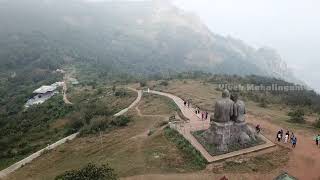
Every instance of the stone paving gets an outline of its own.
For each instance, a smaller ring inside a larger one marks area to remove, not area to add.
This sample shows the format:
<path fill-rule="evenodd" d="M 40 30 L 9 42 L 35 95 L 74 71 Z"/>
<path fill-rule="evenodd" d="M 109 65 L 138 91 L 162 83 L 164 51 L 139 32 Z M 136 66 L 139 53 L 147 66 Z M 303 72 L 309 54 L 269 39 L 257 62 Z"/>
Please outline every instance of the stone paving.
<path fill-rule="evenodd" d="M 165 96 L 172 99 L 180 109 L 183 115 L 189 119 L 189 121 L 182 124 L 176 124 L 175 128 L 176 128 L 178 132 L 186 138 L 203 156 L 209 163 L 222 160 L 241 155 L 262 150 L 273 147 L 276 145 L 262 135 L 260 133 L 260 137 L 267 143 L 264 144 L 232 152 L 221 155 L 214 156 L 210 155 L 207 151 L 196 139 L 191 133 L 194 131 L 205 130 L 209 128 L 210 126 L 210 114 L 207 120 L 202 120 L 201 115 L 202 114 L 199 115 L 195 114 L 195 109 L 191 107 L 188 107 L 184 106 L 184 101 L 180 98 L 171 94 L 157 91 L 149 90 L 149 93 Z"/>

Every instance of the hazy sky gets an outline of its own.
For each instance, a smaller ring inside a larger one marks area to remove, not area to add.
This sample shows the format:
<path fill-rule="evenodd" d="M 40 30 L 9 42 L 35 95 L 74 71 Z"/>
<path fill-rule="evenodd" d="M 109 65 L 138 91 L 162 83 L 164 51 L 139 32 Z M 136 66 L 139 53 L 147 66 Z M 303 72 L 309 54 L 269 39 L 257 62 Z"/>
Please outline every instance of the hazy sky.
<path fill-rule="evenodd" d="M 224 35 L 229 35 L 238 38 L 251 45 L 256 47 L 265 46 L 269 46 L 274 48 L 280 53 L 282 57 L 294 71 L 297 77 L 316 89 L 320 93 L 320 84 L 318 80 L 320 75 L 320 1 L 318 0 L 227 0 L 175 0 L 175 4 L 182 8 L 195 13 L 206 23 L 213 32 Z"/>

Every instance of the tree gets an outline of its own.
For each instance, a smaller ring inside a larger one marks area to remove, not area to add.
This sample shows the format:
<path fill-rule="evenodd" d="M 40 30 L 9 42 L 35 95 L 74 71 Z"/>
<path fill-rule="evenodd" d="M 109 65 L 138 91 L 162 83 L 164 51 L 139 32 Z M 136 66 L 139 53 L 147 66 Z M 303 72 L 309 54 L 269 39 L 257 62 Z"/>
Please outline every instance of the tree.
<path fill-rule="evenodd" d="M 79 170 L 75 170 L 67 171 L 61 175 L 58 176 L 54 179 L 57 180 L 117 180 L 118 178 L 114 171 L 107 163 L 107 165 L 103 165 L 100 167 L 90 163 L 90 164 Z"/>
<path fill-rule="evenodd" d="M 288 116 L 290 116 L 290 121 L 294 122 L 295 123 L 304 123 L 305 119 L 304 118 L 305 113 L 304 112 L 302 109 L 297 109 L 288 113 Z"/>
<path fill-rule="evenodd" d="M 314 125 L 316 128 L 320 128 L 320 118 L 318 119 L 317 119 Z"/>
<path fill-rule="evenodd" d="M 146 81 L 140 81 L 139 84 L 140 82 L 140 87 L 145 87 L 147 85 Z"/>

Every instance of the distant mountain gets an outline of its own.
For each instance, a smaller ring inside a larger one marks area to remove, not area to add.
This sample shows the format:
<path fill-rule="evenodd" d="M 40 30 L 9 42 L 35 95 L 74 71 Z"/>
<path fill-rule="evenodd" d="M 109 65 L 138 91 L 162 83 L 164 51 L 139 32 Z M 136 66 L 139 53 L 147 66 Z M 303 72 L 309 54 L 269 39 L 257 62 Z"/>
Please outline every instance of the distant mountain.
<path fill-rule="evenodd" d="M 300 83 L 275 50 L 268 48 L 255 49 L 239 40 L 229 37 L 225 37 L 212 33 L 201 21 L 197 16 L 183 11 L 175 7 L 166 1 L 159 0 L 140 2 L 111 1 L 94 3 L 83 0 L 27 0 L 23 1 L 13 0 L 2 0 L 0 4 L 0 20 L 1 24 L 0 33 L 0 70 L 10 70 L 16 72 L 17 67 L 24 68 L 56 68 L 66 63 L 72 63 L 83 62 L 99 64 L 112 73 L 127 73 L 140 76 L 184 71 L 197 70 L 214 73 L 245 75 L 253 74 L 279 78 L 292 82 Z"/>

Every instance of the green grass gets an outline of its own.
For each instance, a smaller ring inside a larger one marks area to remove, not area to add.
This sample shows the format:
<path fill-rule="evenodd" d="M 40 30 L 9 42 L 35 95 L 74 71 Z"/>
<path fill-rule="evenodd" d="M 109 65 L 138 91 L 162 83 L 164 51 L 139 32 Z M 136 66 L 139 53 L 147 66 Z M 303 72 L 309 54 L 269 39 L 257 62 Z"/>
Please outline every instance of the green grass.
<path fill-rule="evenodd" d="M 175 103 L 170 99 L 166 97 L 158 95 L 150 94 L 144 94 L 139 106 L 140 109 L 142 114 L 149 115 L 170 115 L 177 111 L 179 111 L 179 109 Z"/>
<path fill-rule="evenodd" d="M 43 104 L 37 106 L 31 107 L 26 111 L 22 112 L 17 116 L 23 120 L 18 122 L 14 121 L 9 122 L 6 126 L 2 127 L 3 131 L 7 131 L 11 133 L 1 133 L 4 134 L 0 136 L 0 170 L 5 168 L 22 159 L 56 141 L 70 134 L 77 132 L 83 126 L 90 123 L 94 119 L 99 119 L 108 120 L 110 116 L 130 105 L 133 102 L 137 95 L 136 93 L 127 89 L 120 89 L 126 92 L 124 96 L 118 97 L 107 94 L 108 90 L 98 93 L 97 90 L 86 91 L 85 88 L 75 88 L 70 94 L 74 101 L 72 106 L 65 104 L 62 99 L 62 95 L 60 94 L 53 97 Z M 115 126 L 120 126 L 124 121 L 117 121 L 115 118 Z M 54 126 L 60 121 L 61 125 L 57 127 Z M 95 127 L 99 128 L 100 123 Z"/>
<path fill-rule="evenodd" d="M 199 151 L 198 151 L 181 135 L 175 130 L 172 129 L 168 127 L 164 129 L 165 135 L 167 138 L 167 139 L 176 144 L 176 145 L 184 154 L 186 159 L 190 160 L 189 163 L 190 163 L 189 166 L 195 169 L 200 170 L 204 169 L 206 166 L 207 162 L 204 158 Z"/>

